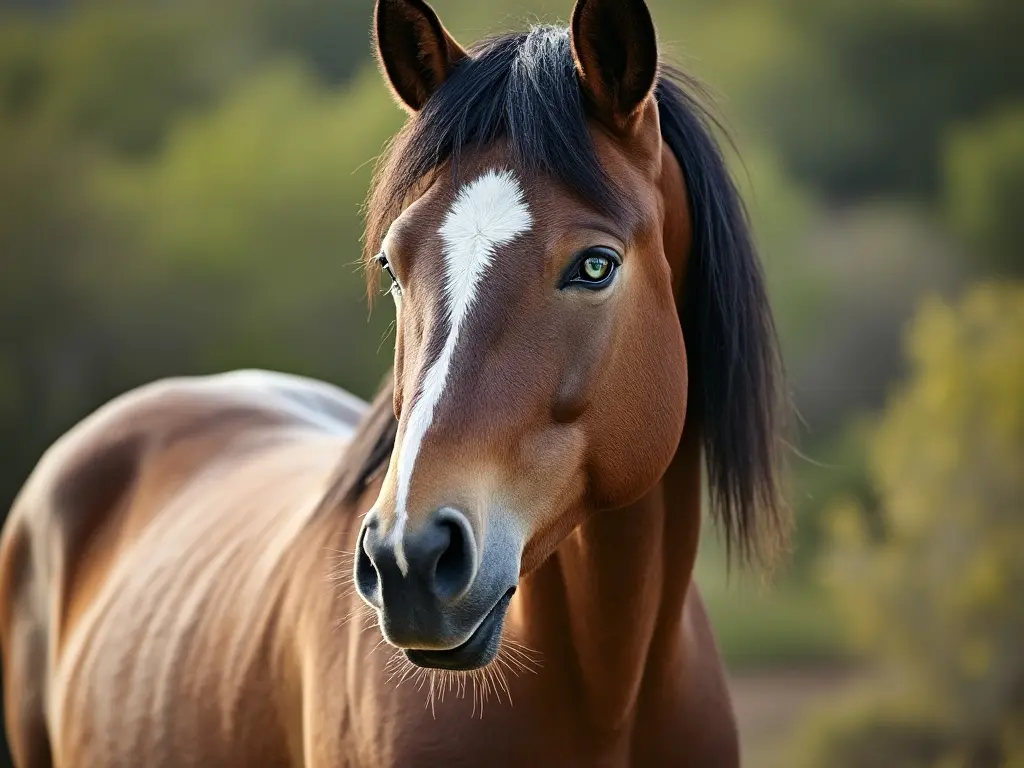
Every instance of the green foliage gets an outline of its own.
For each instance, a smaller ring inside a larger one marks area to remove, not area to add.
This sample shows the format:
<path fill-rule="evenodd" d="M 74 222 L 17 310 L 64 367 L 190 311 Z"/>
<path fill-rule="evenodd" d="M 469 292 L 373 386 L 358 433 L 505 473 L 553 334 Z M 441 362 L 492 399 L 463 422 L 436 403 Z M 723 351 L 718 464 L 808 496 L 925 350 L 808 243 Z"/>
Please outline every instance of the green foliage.
<path fill-rule="evenodd" d="M 852 199 L 882 192 L 936 197 L 941 191 L 943 147 L 947 126 L 983 117 L 1024 93 L 1024 5 L 1016 0 L 912 0 L 904 3 L 887 0 L 798 0 L 788 5 L 816 48 L 810 58 L 775 78 L 772 95 L 781 101 L 767 116 L 773 133 L 799 180 L 812 181 L 834 198 Z"/>
<path fill-rule="evenodd" d="M 876 768 L 1020 768 L 1024 765 L 1024 730 L 1017 721 L 979 735 L 939 710 L 927 698 L 920 696 L 890 696 L 861 693 L 810 716 L 790 751 L 792 755 L 782 764 L 787 768 Z"/>
<path fill-rule="evenodd" d="M 10 19 L 0 26 L 0 117 L 6 125 L 14 124 L 35 110 L 37 106 L 49 75 L 49 64 L 48 59 L 49 39 L 38 25 L 15 19 Z"/>
<path fill-rule="evenodd" d="M 760 254 L 764 263 L 771 296 L 778 306 L 786 308 L 778 316 L 780 336 L 787 354 L 797 356 L 804 352 L 813 341 L 815 328 L 829 310 L 829 298 L 827 284 L 816 264 L 808 263 L 799 244 L 817 211 L 815 204 L 805 190 L 796 185 L 785 175 L 779 156 L 766 146 L 748 143 L 732 169 L 748 209 Z"/>
<path fill-rule="evenodd" d="M 947 195 L 952 223 L 968 244 L 972 256 L 980 262 L 979 268 L 987 267 L 998 273 L 1020 276 L 1024 273 L 1024 173 L 1024 104 L 1019 104 L 978 125 L 958 131 L 951 139 L 947 153 Z"/>
<path fill-rule="evenodd" d="M 369 71 L 340 93 L 326 91 L 297 63 L 282 62 L 253 75 L 220 106 L 177 123 L 172 136 L 148 163 L 122 162 L 113 156 L 97 161 L 84 139 L 68 143 L 55 131 L 38 131 L 21 120 L 0 128 L 0 327 L 19 331 L 0 335 L 0 432 L 19 437 L 1 441 L 0 494 L 9 500 L 49 441 L 98 404 L 128 388 L 162 376 L 261 366 L 309 374 L 338 382 L 363 395 L 371 394 L 390 359 L 381 353 L 390 316 L 385 302 L 369 318 L 360 263 L 361 207 L 374 157 L 402 118 L 375 75 Z"/>
<path fill-rule="evenodd" d="M 360 206 L 369 181 L 370 161 L 380 149 L 381 138 L 396 128 L 401 115 L 388 105 L 388 95 L 374 77 L 359 78 L 346 93 L 327 94 L 296 63 L 282 62 L 253 77 L 216 110 L 183 124 L 152 165 L 109 169 L 95 182 L 111 216 L 130 224 L 135 237 L 135 250 L 109 267 L 117 279 L 106 283 L 114 312 L 131 316 L 157 340 L 184 353 L 176 363 L 190 370 L 252 366 L 278 367 L 332 379 L 367 395 L 377 383 L 387 358 L 375 354 L 384 335 L 385 304 L 368 327 L 365 288 L 360 266 Z"/>
<path fill-rule="evenodd" d="M 793 564 L 799 572 L 811 575 L 821 551 L 823 542 L 828 540 L 828 528 L 823 512 L 839 494 L 854 499 L 868 509 L 873 509 L 876 497 L 868 477 L 866 442 L 868 435 L 867 418 L 849 415 L 844 425 L 825 439 L 815 441 L 810 449 L 813 456 L 795 456 L 791 461 L 793 476 L 791 483 L 793 489 L 792 502 L 796 524 L 793 539 Z"/>
<path fill-rule="evenodd" d="M 956 743 L 948 725 L 927 708 L 917 704 L 879 702 L 872 698 L 862 698 L 811 717 L 795 750 L 797 756 L 794 768 L 879 768 L 962 768 L 972 765 L 965 761 L 955 761 Z"/>
<path fill-rule="evenodd" d="M 832 664 L 845 661 L 850 655 L 836 608 L 830 602 L 828 594 L 805 579 L 793 578 L 788 574 L 779 574 L 771 586 L 727 570 L 723 544 L 708 535 L 701 544 L 696 571 L 696 579 L 715 630 L 715 636 L 730 669 L 737 672 L 813 664 Z"/>
<path fill-rule="evenodd" d="M 832 531 L 836 547 L 826 564 L 826 575 L 861 647 L 909 672 L 914 691 L 930 701 L 934 715 L 956 731 L 957 749 L 982 752 L 1024 728 L 1024 606 L 1018 598 L 1024 586 L 1024 527 L 1021 523 L 1024 472 L 1024 284 L 976 286 L 957 307 L 932 299 L 923 306 L 908 338 L 913 369 L 910 380 L 892 400 L 871 443 L 870 472 L 879 495 L 880 532 L 868 529 L 863 511 L 854 502 L 839 502 L 832 514 Z"/>
<path fill-rule="evenodd" d="M 122 2 L 88 4 L 56 17 L 14 16 L 0 23 L 0 110 L 8 116 L 32 114 L 37 129 L 60 131 L 66 140 L 82 141 L 97 148 L 136 158 L 154 154 L 177 120 L 211 105 L 266 60 L 280 56 L 299 58 L 328 82 L 343 83 L 365 63 L 369 53 L 368 24 L 372 3 L 329 3 L 318 0 L 295 0 L 286 4 L 265 0 L 253 4 L 216 4 L 188 2 L 158 8 Z"/>
<path fill-rule="evenodd" d="M 138 10 L 99 8 L 75 18 L 75 23 L 62 27 L 54 44 L 43 119 L 70 132 L 72 136 L 125 154 L 138 155 L 155 150 L 177 111 L 209 100 L 215 93 L 214 70 L 207 58 L 212 52 L 203 51 L 191 18 L 169 13 L 158 16 Z"/>
<path fill-rule="evenodd" d="M 91 387 L 97 348 L 102 349 L 82 283 L 97 255 L 114 246 L 114 240 L 85 184 L 88 163 L 72 149 L 54 144 L 48 135 L 0 125 L 0 435 L 0 498 L 9 500 L 49 441 L 94 403 Z"/>
<path fill-rule="evenodd" d="M 253 37 L 270 57 L 283 56 L 303 59 L 323 81 L 335 84 L 342 84 L 364 65 L 370 55 L 370 23 L 373 5 L 372 0 L 345 0 L 341 2 L 326 2 L 322 0 L 258 0 L 238 4 L 236 14 L 242 22 L 253 27 Z"/>
<path fill-rule="evenodd" d="M 54 132 L 64 143 L 81 142 L 101 150 L 138 158 L 156 150 L 179 115 L 209 104 L 237 78 L 248 62 L 242 42 L 229 34 L 212 34 L 208 16 L 170 8 L 158 14 L 143 8 L 98 6 L 83 10 L 59 22 L 17 18 L 3 34 L 0 73 L 8 115 L 16 111 L 38 131 Z"/>

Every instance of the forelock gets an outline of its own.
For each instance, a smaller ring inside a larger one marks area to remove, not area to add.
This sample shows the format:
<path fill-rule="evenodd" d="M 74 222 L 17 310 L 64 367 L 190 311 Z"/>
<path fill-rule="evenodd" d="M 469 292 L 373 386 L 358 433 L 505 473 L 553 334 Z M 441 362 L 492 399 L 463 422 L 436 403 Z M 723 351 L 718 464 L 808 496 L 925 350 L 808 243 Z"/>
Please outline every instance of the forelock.
<path fill-rule="evenodd" d="M 589 126 L 584 99 L 572 57 L 568 29 L 538 25 L 526 33 L 504 35 L 479 43 L 397 136 L 378 167 L 368 205 L 366 245 L 368 259 L 377 253 L 388 225 L 398 216 L 412 189 L 434 170 L 444 167 L 458 180 L 465 155 L 503 141 L 508 153 L 506 162 L 515 167 L 524 179 L 535 173 L 550 177 L 602 213 L 617 218 L 626 211 L 626 199 L 614 185 L 599 160 Z"/>

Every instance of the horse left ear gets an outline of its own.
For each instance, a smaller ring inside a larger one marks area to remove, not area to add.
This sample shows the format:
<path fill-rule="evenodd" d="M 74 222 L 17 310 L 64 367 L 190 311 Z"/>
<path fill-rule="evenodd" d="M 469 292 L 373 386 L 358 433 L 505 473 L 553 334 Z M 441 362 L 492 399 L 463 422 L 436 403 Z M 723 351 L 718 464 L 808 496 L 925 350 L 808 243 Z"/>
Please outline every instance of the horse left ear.
<path fill-rule="evenodd" d="M 377 57 L 389 82 L 398 98 L 409 111 L 415 113 L 422 109 L 431 95 L 448 78 L 454 67 L 468 55 L 447 31 L 432 8 L 423 0 L 377 0 L 374 18 L 374 31 Z"/>
<path fill-rule="evenodd" d="M 571 21 L 571 45 L 576 68 L 584 92 L 602 120 L 617 132 L 629 133 L 655 85 L 658 71 L 658 50 L 654 23 L 644 0 L 577 0 Z"/>

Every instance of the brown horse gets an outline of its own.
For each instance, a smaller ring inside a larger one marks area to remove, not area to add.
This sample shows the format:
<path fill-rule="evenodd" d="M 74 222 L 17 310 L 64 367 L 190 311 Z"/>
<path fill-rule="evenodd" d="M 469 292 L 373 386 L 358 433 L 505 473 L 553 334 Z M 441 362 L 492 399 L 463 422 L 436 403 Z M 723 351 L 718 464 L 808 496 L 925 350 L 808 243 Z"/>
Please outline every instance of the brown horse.
<path fill-rule="evenodd" d="M 0 619 L 8 732 L 18 766 L 713 766 L 738 766 L 738 741 L 723 666 L 692 574 L 700 529 L 703 467 L 710 499 L 729 541 L 746 556 L 781 528 L 776 477 L 778 363 L 770 310 L 741 203 L 689 82 L 659 65 L 654 26 L 643 0 L 577 0 L 570 29 L 540 28 L 462 49 L 423 0 L 378 0 L 374 30 L 382 70 L 411 117 L 377 171 L 368 209 L 367 264 L 373 283 L 386 270 L 398 312 L 394 374 L 371 406 L 327 384 L 260 371 L 160 382 L 122 396 L 83 421 L 48 450 L 14 504 L 0 545 Z"/>

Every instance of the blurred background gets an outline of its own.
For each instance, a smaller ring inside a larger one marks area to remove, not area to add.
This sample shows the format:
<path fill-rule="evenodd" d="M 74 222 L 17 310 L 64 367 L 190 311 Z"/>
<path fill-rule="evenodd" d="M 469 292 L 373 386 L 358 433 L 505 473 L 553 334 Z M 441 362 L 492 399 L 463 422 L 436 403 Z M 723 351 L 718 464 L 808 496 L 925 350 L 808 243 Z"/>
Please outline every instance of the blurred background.
<path fill-rule="evenodd" d="M 698 573 L 730 668 L 748 767 L 1024 766 L 1024 60 L 1024 2 L 1004 0 L 650 0 L 665 52 L 710 86 L 740 152 L 731 158 L 747 199 L 767 269 L 800 422 L 790 463 L 790 499 L 798 523 L 792 556 L 767 587 L 756 573 L 726 570 L 721 546 L 709 525 Z M 360 270 L 361 207 L 375 156 L 402 121 L 369 56 L 370 0 L 275 0 L 125 3 L 0 0 L 0 510 L 5 510 L 46 446 L 89 411 L 120 392 L 158 377 L 260 366 L 323 378 L 368 398 L 391 362 L 390 301 L 368 313 Z M 568 18 L 572 0 L 435 0 L 448 29 L 466 44 L 491 32 Z"/>

